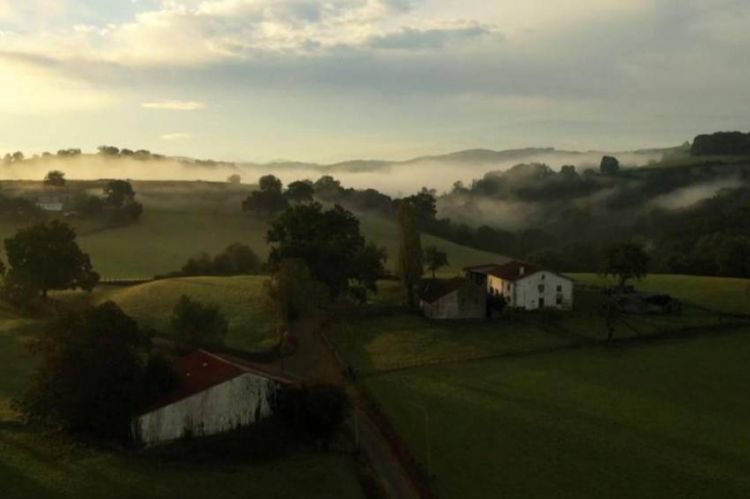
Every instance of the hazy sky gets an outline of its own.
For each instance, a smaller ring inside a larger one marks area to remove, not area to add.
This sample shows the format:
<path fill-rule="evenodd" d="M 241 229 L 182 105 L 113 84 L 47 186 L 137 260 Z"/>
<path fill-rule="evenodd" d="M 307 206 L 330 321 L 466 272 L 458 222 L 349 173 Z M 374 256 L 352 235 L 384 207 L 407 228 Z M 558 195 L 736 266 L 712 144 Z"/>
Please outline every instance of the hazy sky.
<path fill-rule="evenodd" d="M 475 147 L 499 149 L 531 145 L 584 149 L 616 149 L 679 144 L 698 133 L 722 129 L 750 130 L 750 0 L 201 0 L 0 0 L 0 152 L 18 149 L 30 152 L 111 144 L 175 154 L 237 160 L 295 159 L 332 161 L 354 157 L 398 158 Z"/>

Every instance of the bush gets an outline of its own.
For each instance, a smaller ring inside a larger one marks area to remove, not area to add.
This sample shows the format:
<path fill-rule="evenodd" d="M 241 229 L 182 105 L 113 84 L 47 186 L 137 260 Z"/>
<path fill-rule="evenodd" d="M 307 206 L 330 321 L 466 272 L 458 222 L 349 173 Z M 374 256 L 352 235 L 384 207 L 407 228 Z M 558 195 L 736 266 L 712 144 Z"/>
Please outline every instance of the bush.
<path fill-rule="evenodd" d="M 261 261 L 249 246 L 239 243 L 234 243 L 230 245 L 221 253 L 212 258 L 209 254 L 203 253 L 188 260 L 177 275 L 186 276 L 193 276 L 212 275 L 221 276 L 244 275 L 251 275 L 259 273 L 261 269 Z"/>
<path fill-rule="evenodd" d="M 284 423 L 288 425 L 297 438 L 305 440 L 327 440 L 334 436 L 341 428 L 349 411 L 349 405 L 347 395 L 341 387 L 325 384 L 316 384 L 302 387 L 286 387 L 280 390 L 278 400 L 277 415 Z"/>
<path fill-rule="evenodd" d="M 209 348 L 222 345 L 228 330 L 228 322 L 217 306 L 205 304 L 192 300 L 184 294 L 175 305 L 171 321 L 171 325 L 177 339 L 183 346 L 200 348 L 204 347 Z"/>

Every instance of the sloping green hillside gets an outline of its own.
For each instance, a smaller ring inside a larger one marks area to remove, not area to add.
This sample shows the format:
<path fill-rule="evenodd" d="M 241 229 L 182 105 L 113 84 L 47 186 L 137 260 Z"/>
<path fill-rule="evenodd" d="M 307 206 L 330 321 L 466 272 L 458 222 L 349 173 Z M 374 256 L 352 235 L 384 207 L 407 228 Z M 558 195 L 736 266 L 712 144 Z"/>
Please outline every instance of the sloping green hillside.
<path fill-rule="evenodd" d="M 116 302 L 123 310 L 144 325 L 152 327 L 161 332 L 167 332 L 173 306 L 183 294 L 202 302 L 218 305 L 229 322 L 229 334 L 226 340 L 227 345 L 233 348 L 251 350 L 267 345 L 275 340 L 270 327 L 270 320 L 263 307 L 263 284 L 266 278 L 261 276 L 220 277 L 197 277 L 161 280 L 130 287 L 104 287 L 97 291 L 94 298 L 98 302 L 109 300 Z"/>
<path fill-rule="evenodd" d="M 100 230 L 85 221 L 71 221 L 77 228 L 81 247 L 90 254 L 95 268 L 105 279 L 141 279 L 178 270 L 187 259 L 201 252 L 217 253 L 233 242 L 248 243 L 261 258 L 265 258 L 268 252 L 265 240 L 267 225 L 265 221 L 241 211 L 241 202 L 251 189 L 247 186 L 200 182 L 141 182 L 134 182 L 138 200 L 144 204 L 144 213 L 138 223 L 122 228 Z M 390 267 L 395 265 L 397 246 L 396 223 L 374 215 L 360 215 L 363 233 L 369 239 L 388 249 Z M 435 244 L 447 251 L 452 271 L 473 263 L 504 260 L 499 256 L 465 247 L 429 236 L 423 236 L 423 245 Z M 18 226 L 0 221 L 0 240 L 13 234 Z"/>

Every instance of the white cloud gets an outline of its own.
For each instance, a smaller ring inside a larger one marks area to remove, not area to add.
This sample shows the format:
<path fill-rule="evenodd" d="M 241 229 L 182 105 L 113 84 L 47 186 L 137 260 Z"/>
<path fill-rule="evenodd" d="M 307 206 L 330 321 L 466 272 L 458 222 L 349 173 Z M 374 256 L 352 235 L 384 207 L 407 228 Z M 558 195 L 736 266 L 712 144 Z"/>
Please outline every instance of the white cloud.
<path fill-rule="evenodd" d="M 192 137 L 190 134 L 182 132 L 177 132 L 173 133 L 163 134 L 160 138 L 165 141 L 177 141 L 189 139 Z"/>
<path fill-rule="evenodd" d="M 141 106 L 146 109 L 164 110 L 183 111 L 192 111 L 204 109 L 206 107 L 205 103 L 194 101 L 164 100 L 161 101 L 147 102 L 142 103 Z"/>

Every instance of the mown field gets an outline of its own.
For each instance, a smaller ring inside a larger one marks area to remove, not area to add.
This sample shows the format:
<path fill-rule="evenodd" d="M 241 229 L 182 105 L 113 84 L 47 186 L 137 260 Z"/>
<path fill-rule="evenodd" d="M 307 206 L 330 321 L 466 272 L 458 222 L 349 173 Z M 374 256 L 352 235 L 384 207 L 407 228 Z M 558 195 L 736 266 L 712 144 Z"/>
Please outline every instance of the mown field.
<path fill-rule="evenodd" d="M 566 313 L 535 314 L 521 313 L 496 321 L 429 321 L 416 312 L 409 312 L 397 307 L 404 300 L 396 282 L 382 283 L 380 295 L 375 298 L 375 306 L 382 308 L 383 314 L 377 311 L 359 316 L 342 317 L 331 330 L 328 335 L 351 366 L 363 373 L 368 373 L 445 362 L 453 362 L 495 356 L 508 356 L 604 341 L 608 332 L 603 311 L 605 297 L 598 290 L 580 287 L 576 289 L 574 310 Z M 677 334 L 707 327 L 724 327 L 738 321 L 686 302 L 680 315 L 660 315 L 624 316 L 614 323 L 614 340 L 638 339 L 665 333 Z"/>
<path fill-rule="evenodd" d="M 637 289 L 670 294 L 683 301 L 725 313 L 750 314 L 750 279 L 672 275 L 654 274 L 634 283 Z M 614 279 L 592 274 L 570 274 L 574 279 L 583 284 L 589 284 L 597 286 L 610 286 L 614 284 Z"/>
<path fill-rule="evenodd" d="M 358 370 L 360 382 L 371 391 L 414 451 L 420 464 L 436 475 L 435 486 L 441 497 L 747 497 L 750 492 L 750 441 L 746 438 L 750 404 L 745 396 L 750 374 L 743 366 L 750 351 L 750 323 L 705 310 L 702 305 L 728 312 L 742 311 L 744 282 L 735 282 L 725 291 L 726 280 L 656 276 L 638 286 L 661 292 L 672 292 L 687 302 L 681 315 L 672 316 L 627 316 L 627 325 L 618 322 L 614 337 L 623 341 L 605 346 L 606 329 L 600 309 L 602 293 L 589 287 L 576 289 L 576 310 L 567 314 L 524 314 L 502 322 L 435 323 L 390 307 L 399 294 L 388 284 L 376 311 L 341 321 L 329 335 L 345 360 Z M 725 294 L 723 300 L 715 300 L 716 292 Z"/>
<path fill-rule="evenodd" d="M 616 348 L 597 347 L 521 357 L 424 368 L 368 378 L 365 382 L 407 440 L 423 466 L 427 466 L 425 410 L 427 414 L 432 470 L 436 475 L 436 488 L 442 497 L 578 497 L 740 498 L 750 496 L 750 441 L 747 428 L 750 406 L 746 393 L 750 375 L 745 366 L 750 350 L 750 329 L 731 335 Z"/>
<path fill-rule="evenodd" d="M 297 452 L 272 458 L 221 462 L 217 464 L 187 464 L 185 460 L 173 461 L 127 452 L 95 449 L 75 444 L 62 437 L 40 434 L 21 425 L 10 401 L 20 393 L 33 369 L 35 360 L 25 346 L 44 324 L 40 321 L 21 318 L 6 307 L 0 305 L 0 495 L 4 498 L 71 498 L 92 497 L 137 498 L 245 497 L 362 497 L 354 463 L 346 456 L 325 453 Z M 235 278 L 193 278 L 161 281 L 133 287 L 102 287 L 89 297 L 80 294 L 57 297 L 70 300 L 115 301 L 143 324 L 168 332 L 168 320 L 174 302 L 183 292 L 200 300 L 218 302 L 230 322 L 229 347 L 252 350 L 274 341 L 267 329 L 268 320 L 259 304 L 263 277 L 240 277 Z"/>
<path fill-rule="evenodd" d="M 265 239 L 268 222 L 241 211 L 241 202 L 252 190 L 252 186 L 202 182 L 152 182 L 134 181 L 133 185 L 137 193 L 137 198 L 144 206 L 143 215 L 137 223 L 123 228 L 101 230 L 87 221 L 69 221 L 78 229 L 80 246 L 90 254 L 95 268 L 105 279 L 141 279 L 178 270 L 188 259 L 202 252 L 218 253 L 231 243 L 238 242 L 248 244 L 262 259 L 267 256 L 268 249 Z M 394 268 L 396 253 L 396 223 L 374 215 L 360 214 L 362 231 L 367 238 L 386 248 L 389 255 L 388 267 Z M 423 245 L 436 244 L 448 253 L 451 266 L 447 271 L 454 272 L 466 265 L 489 261 L 502 261 L 503 257 L 465 247 L 429 236 L 424 236 Z M 4 190 L 38 188 L 39 183 L 18 182 L 3 184 Z M 0 220 L 0 240 L 13 234 L 18 226 Z M 82 183 L 96 193 L 99 183 Z"/>

